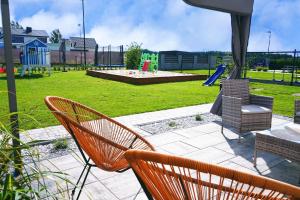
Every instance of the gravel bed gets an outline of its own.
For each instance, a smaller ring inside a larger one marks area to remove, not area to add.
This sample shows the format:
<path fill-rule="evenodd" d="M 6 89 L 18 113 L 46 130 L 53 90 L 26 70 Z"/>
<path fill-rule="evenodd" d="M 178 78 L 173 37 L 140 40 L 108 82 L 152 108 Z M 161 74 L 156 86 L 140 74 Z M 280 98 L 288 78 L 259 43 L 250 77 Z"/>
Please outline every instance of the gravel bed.
<path fill-rule="evenodd" d="M 77 150 L 77 147 L 73 139 L 69 138 L 67 140 L 68 147 L 65 149 L 60 149 L 56 150 L 53 143 L 51 143 L 43 145 L 39 145 L 35 146 L 30 149 L 30 153 L 28 150 L 22 150 L 23 160 L 26 163 L 30 163 L 34 161 L 31 159 L 34 159 L 35 161 L 40 160 L 38 161 L 46 160 L 54 158 L 63 156 L 71 153 Z"/>
<path fill-rule="evenodd" d="M 153 122 L 143 124 L 139 124 L 138 127 L 143 130 L 150 133 L 151 134 L 157 134 L 166 132 L 174 130 L 188 128 L 198 126 L 204 124 L 206 124 L 213 121 L 221 121 L 221 117 L 214 115 L 210 113 L 203 113 L 205 114 L 200 114 L 201 118 L 201 120 L 196 120 L 196 115 L 189 116 L 185 117 L 175 118 Z"/>

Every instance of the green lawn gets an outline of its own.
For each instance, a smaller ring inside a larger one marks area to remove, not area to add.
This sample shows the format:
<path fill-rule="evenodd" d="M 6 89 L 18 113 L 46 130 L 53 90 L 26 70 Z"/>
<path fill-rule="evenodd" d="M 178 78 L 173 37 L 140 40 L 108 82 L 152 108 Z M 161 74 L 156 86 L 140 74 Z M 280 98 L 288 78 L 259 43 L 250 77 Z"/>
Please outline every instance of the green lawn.
<path fill-rule="evenodd" d="M 259 71 L 261 72 L 255 71 L 247 71 L 247 77 L 249 78 L 258 79 L 269 80 L 273 80 L 273 72 L 265 72 Z M 278 73 L 274 73 L 275 79 L 276 80 L 280 80 L 284 79 L 285 82 L 290 82 L 291 80 L 291 73 L 284 73 L 286 74 Z"/>
<path fill-rule="evenodd" d="M 87 105 L 103 113 L 112 117 L 131 114 L 186 106 L 213 102 L 218 91 L 219 86 L 207 87 L 202 86 L 202 82 L 197 81 L 149 85 L 142 86 L 138 86 L 86 76 L 84 71 L 73 71 L 64 73 L 62 72 L 53 73 L 50 77 L 46 76 L 38 78 L 34 78 L 30 79 L 26 78 L 16 80 L 19 111 L 23 118 L 28 118 L 23 114 L 27 114 L 35 118 L 41 124 L 29 123 L 24 122 L 22 128 L 28 129 L 40 126 L 42 127 L 50 125 L 58 124 L 52 115 L 45 106 L 43 100 L 46 95 L 54 95 L 69 98 Z M 5 91 L 0 93 L 0 116 L 7 115 L 8 109 L 6 87 L 6 81 L 3 77 L 0 80 L 0 91 Z"/>
<path fill-rule="evenodd" d="M 87 105 L 103 113 L 112 117 L 158 110 L 208 103 L 213 102 L 219 90 L 219 86 L 206 87 L 202 85 L 203 81 L 196 81 L 138 86 L 86 76 L 84 71 L 71 71 L 66 73 L 60 72 L 53 73 L 50 77 L 36 75 L 31 78 L 16 79 L 17 88 L 18 106 L 21 117 L 21 128 L 28 129 L 58 124 L 43 102 L 44 97 L 48 95 L 54 95 L 69 98 Z M 295 98 L 294 93 L 300 92 L 300 88 L 293 86 L 285 86 L 269 84 L 251 83 L 254 93 L 264 95 L 275 97 L 275 105 L 274 109 L 275 113 L 290 116 L 293 114 L 293 102 Z M 0 120 L 7 118 L 8 109 L 5 77 L 0 77 Z M 40 123 L 34 123 L 30 116 Z M 195 73 L 201 73 L 198 69 Z M 204 75 L 208 71 L 204 71 Z"/>

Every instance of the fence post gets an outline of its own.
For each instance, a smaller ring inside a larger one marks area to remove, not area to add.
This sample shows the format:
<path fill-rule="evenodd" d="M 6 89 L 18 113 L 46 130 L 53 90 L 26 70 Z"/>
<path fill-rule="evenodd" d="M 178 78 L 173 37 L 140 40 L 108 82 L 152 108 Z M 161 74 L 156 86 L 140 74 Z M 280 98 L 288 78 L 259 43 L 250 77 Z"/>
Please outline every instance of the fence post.
<path fill-rule="evenodd" d="M 295 63 L 296 59 L 296 51 L 297 53 L 296 48 L 294 51 L 293 62 L 292 75 L 290 85 L 293 85 L 294 81 L 294 77 L 295 67 L 296 61 Z"/>

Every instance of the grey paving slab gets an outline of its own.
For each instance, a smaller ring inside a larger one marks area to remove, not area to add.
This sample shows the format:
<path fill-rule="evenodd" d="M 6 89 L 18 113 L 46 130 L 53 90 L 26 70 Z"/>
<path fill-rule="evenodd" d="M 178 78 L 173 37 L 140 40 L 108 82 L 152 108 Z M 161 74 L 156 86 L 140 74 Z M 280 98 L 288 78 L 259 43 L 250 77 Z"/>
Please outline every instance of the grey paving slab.
<path fill-rule="evenodd" d="M 228 160 L 235 157 L 233 156 L 235 155 L 230 154 L 212 147 L 210 147 L 190 153 L 185 155 L 184 157 L 193 159 L 204 162 L 212 163 L 216 164 Z"/>
<path fill-rule="evenodd" d="M 274 117 L 272 119 L 272 126 L 276 126 L 281 125 L 288 123 L 288 121 L 287 120 Z"/>
<path fill-rule="evenodd" d="M 258 175 L 260 174 L 256 171 L 252 170 L 248 168 L 246 168 L 242 166 L 230 161 L 231 160 L 229 160 L 219 163 L 218 164 L 218 165 L 228 168 L 244 172 L 253 174 Z"/>
<path fill-rule="evenodd" d="M 128 171 L 121 173 L 117 176 L 114 176 L 101 181 L 105 186 L 107 188 L 111 191 L 112 191 L 114 195 L 115 195 L 120 199 L 122 199 L 127 198 L 136 194 L 140 191 L 140 185 L 133 172 L 131 171 L 133 170 L 128 170 Z"/>
<path fill-rule="evenodd" d="M 177 134 L 181 135 L 188 138 L 192 138 L 202 135 L 207 134 L 206 132 L 202 131 L 205 127 L 202 125 L 200 126 L 198 126 L 190 128 L 180 129 L 172 131 L 173 132 Z"/>
<path fill-rule="evenodd" d="M 170 155 L 174 155 L 173 154 L 159 147 L 157 147 L 155 148 L 156 152 Z"/>
<path fill-rule="evenodd" d="M 80 195 L 80 199 L 85 200 L 118 200 L 118 198 L 107 188 L 101 183 L 99 182 L 94 182 L 96 183 L 92 183 L 85 185 L 84 189 L 82 190 L 82 194 Z"/>
<path fill-rule="evenodd" d="M 219 144 L 218 144 L 214 146 L 215 148 L 226 152 L 232 154 L 236 156 L 240 156 L 244 157 L 249 158 L 249 159 L 253 157 L 254 148 L 249 146 L 246 144 L 242 143 L 238 143 L 238 140 L 227 140 L 226 142 Z"/>
<path fill-rule="evenodd" d="M 145 193 L 143 192 L 139 193 L 136 197 L 135 195 L 127 198 L 121 200 L 148 200 L 148 199 Z"/>
<path fill-rule="evenodd" d="M 185 143 L 178 141 L 176 142 L 174 142 L 160 146 L 160 150 L 161 149 L 172 154 L 177 155 L 184 155 L 199 150 L 199 149 Z"/>
<path fill-rule="evenodd" d="M 67 178 L 73 183 L 77 183 L 76 182 L 78 179 L 83 169 L 83 166 L 79 166 L 81 167 L 78 167 L 70 169 L 63 171 L 67 174 Z M 95 177 L 90 174 L 89 174 L 86 180 L 87 185 L 88 183 L 92 183 L 97 181 L 96 177 Z M 80 183 L 82 183 L 83 179 L 82 180 L 81 178 Z"/>
<path fill-rule="evenodd" d="M 289 183 L 300 187 L 300 163 L 288 161 L 289 160 L 284 160 L 284 161 L 273 167 L 263 172 L 262 175 Z"/>
<path fill-rule="evenodd" d="M 284 160 L 284 159 L 276 155 L 265 152 L 261 152 L 258 154 L 257 161 L 257 165 L 255 168 L 253 165 L 253 157 L 249 158 L 249 157 L 238 156 L 230 160 L 233 162 L 239 165 L 247 168 L 251 170 L 256 171 L 261 174 L 265 171 L 275 166 Z"/>
<path fill-rule="evenodd" d="M 149 142 L 155 146 L 162 146 L 162 145 L 174 142 L 179 141 L 186 139 L 185 137 L 180 135 L 173 132 L 165 132 L 167 133 L 156 134 L 145 138 L 149 141 Z"/>
<path fill-rule="evenodd" d="M 113 172 L 108 172 L 96 167 L 92 167 L 91 170 L 91 174 L 97 178 L 97 180 L 101 181 L 102 180 L 115 176 L 119 175 L 121 173 Z"/>
<path fill-rule="evenodd" d="M 206 124 L 202 125 L 199 127 L 201 132 L 205 133 L 220 132 L 221 128 L 222 127 L 218 124 L 214 122 L 213 122 Z"/>
<path fill-rule="evenodd" d="M 191 145 L 197 148 L 202 149 L 207 148 L 207 147 L 216 145 L 227 141 L 222 137 L 220 136 L 216 137 L 213 135 L 212 137 L 211 134 L 206 134 L 204 135 L 203 135 L 196 137 L 183 140 L 184 143 Z"/>
<path fill-rule="evenodd" d="M 67 154 L 69 155 L 62 156 L 57 158 L 49 159 L 49 163 L 50 162 L 54 165 L 61 170 L 66 170 L 82 166 L 82 162 L 79 161 L 77 157 L 75 157 L 71 154 Z"/>

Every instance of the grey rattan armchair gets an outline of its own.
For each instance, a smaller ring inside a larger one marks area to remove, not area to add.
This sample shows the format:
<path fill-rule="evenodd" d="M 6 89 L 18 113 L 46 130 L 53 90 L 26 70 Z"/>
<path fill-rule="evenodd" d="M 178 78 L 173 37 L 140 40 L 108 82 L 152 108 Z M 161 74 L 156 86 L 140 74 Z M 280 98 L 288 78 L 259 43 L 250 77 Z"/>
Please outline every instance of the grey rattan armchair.
<path fill-rule="evenodd" d="M 296 123 L 300 124 L 300 100 L 296 100 L 295 103 L 295 112 L 294 119 L 294 123 Z"/>
<path fill-rule="evenodd" d="M 259 130 L 263 130 L 271 128 L 272 114 L 273 102 L 273 98 L 271 97 L 252 95 L 249 92 L 249 80 L 245 79 L 241 79 L 237 80 L 224 80 L 222 83 L 223 87 L 222 106 L 222 134 L 223 132 L 223 127 L 232 127 L 239 135 L 239 140 L 242 133 L 250 131 Z"/>

